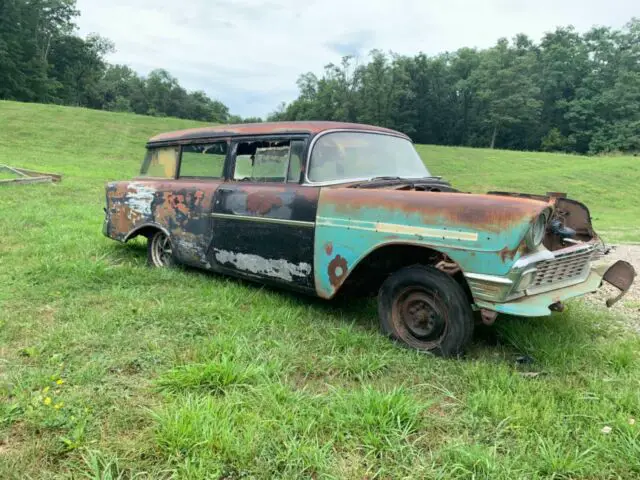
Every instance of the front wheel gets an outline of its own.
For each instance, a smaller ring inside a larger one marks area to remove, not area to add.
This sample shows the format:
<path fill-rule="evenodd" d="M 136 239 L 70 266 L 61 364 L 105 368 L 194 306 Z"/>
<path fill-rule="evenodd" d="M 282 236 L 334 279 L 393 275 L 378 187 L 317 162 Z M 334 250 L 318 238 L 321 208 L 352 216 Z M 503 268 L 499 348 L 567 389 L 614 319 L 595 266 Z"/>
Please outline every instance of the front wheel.
<path fill-rule="evenodd" d="M 448 275 L 432 267 L 420 266 L 412 266 L 400 270 L 393 274 L 383 283 L 378 295 L 378 310 L 382 331 L 392 338 L 403 343 L 407 347 L 436 354 L 445 357 L 461 355 L 473 334 L 474 322 L 472 310 L 464 291 L 458 283 Z"/>
<path fill-rule="evenodd" d="M 161 268 L 164 267 L 169 267 L 173 266 L 175 262 L 174 260 L 171 241 L 169 237 L 162 231 L 158 231 L 148 239 L 148 257 L 147 259 L 150 266 Z"/>

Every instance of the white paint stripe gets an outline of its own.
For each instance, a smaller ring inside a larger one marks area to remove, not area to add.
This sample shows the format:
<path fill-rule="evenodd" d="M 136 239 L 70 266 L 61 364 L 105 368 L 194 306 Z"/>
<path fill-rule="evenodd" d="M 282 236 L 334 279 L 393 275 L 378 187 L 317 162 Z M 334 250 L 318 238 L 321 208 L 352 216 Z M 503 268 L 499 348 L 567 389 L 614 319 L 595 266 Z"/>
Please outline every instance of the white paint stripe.
<path fill-rule="evenodd" d="M 420 236 L 431 238 L 438 238 L 450 240 L 462 240 L 474 242 L 478 240 L 478 233 L 472 232 L 457 231 L 445 229 L 437 229 L 379 222 L 369 222 L 349 220 L 343 221 L 325 217 L 318 217 L 317 222 L 317 226 L 326 226 L 385 233 Z"/>

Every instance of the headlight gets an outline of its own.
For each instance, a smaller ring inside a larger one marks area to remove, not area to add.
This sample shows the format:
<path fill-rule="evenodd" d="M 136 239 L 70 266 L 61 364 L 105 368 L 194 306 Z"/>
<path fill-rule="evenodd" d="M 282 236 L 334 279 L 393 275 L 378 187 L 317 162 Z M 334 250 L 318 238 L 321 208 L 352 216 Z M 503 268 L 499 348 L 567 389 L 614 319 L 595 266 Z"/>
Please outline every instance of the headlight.
<path fill-rule="evenodd" d="M 538 217 L 528 232 L 525 238 L 526 244 L 529 249 L 532 250 L 536 249 L 542 242 L 544 238 L 546 230 L 547 218 L 547 212 L 544 212 L 538 216 Z"/>

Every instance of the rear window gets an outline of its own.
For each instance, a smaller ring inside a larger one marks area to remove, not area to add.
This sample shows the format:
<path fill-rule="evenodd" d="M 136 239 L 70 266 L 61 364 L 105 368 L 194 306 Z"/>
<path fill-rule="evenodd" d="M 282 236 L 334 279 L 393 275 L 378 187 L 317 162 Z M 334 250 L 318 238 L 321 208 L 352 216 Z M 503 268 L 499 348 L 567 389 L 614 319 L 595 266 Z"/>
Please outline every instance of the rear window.
<path fill-rule="evenodd" d="M 141 176 L 157 178 L 175 178 L 177 163 L 179 155 L 179 147 L 161 147 L 159 148 L 151 148 L 147 150 L 147 153 L 140 172 Z"/>

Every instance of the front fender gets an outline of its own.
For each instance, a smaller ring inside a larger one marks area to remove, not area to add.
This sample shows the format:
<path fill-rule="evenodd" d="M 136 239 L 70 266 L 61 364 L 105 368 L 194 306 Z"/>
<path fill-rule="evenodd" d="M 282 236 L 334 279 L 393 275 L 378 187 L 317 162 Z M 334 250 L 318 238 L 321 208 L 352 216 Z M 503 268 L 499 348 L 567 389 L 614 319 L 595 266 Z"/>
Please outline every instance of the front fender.
<path fill-rule="evenodd" d="M 332 298 L 356 266 L 372 251 L 389 244 L 407 244 L 428 247 L 448 255 L 463 271 L 504 276 L 524 251 L 523 239 L 535 219 L 549 204 L 537 200 L 457 193 L 386 190 L 363 190 L 347 188 L 326 188 L 321 191 L 316 222 L 314 267 L 317 293 L 324 298 Z"/>

